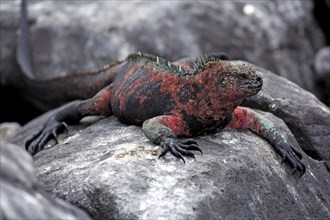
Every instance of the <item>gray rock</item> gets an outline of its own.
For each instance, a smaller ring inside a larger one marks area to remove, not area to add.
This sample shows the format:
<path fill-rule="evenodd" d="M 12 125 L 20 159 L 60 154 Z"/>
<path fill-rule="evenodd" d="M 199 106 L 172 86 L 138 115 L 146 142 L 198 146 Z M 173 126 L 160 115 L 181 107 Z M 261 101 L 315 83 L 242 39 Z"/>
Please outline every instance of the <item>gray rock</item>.
<path fill-rule="evenodd" d="M 50 140 L 48 148 L 34 156 L 37 176 L 41 184 L 52 194 L 84 209 L 94 219 L 209 219 L 244 218 L 277 219 L 323 219 L 330 218 L 330 173 L 322 161 L 313 159 L 308 150 L 313 149 L 325 157 L 328 148 L 325 144 L 328 139 L 329 128 L 326 120 L 330 114 L 328 109 L 312 95 L 287 80 L 259 68 L 263 76 L 265 85 L 257 99 L 273 110 L 283 108 L 284 113 L 288 108 L 296 112 L 286 113 L 284 119 L 295 124 L 301 123 L 305 136 L 300 138 L 310 140 L 318 136 L 320 144 L 323 134 L 325 143 L 318 146 L 304 146 L 303 161 L 306 165 L 308 171 L 300 178 L 291 175 L 285 164 L 281 165 L 280 159 L 271 148 L 268 142 L 248 130 L 226 130 L 219 133 L 195 137 L 203 151 L 203 155 L 196 154 L 196 159 L 188 159 L 186 164 L 170 155 L 157 159 L 161 148 L 150 143 L 143 133 L 140 127 L 122 124 L 113 116 L 108 118 L 90 117 L 84 118 L 78 126 L 70 126 L 68 134 L 60 135 L 59 144 L 54 146 L 55 142 Z M 24 126 L 12 141 L 20 145 L 24 143 L 27 137 L 38 130 L 42 124 L 52 112 L 48 113 Z M 261 113 L 273 121 L 276 125 L 287 137 L 296 149 L 300 149 L 297 142 L 282 120 L 269 113 Z M 304 102 L 307 106 L 306 113 L 310 118 L 303 118 L 301 108 Z M 272 94 L 280 86 L 284 93 Z M 297 94 L 304 98 L 296 98 Z"/>
<path fill-rule="evenodd" d="M 315 74 L 312 67 L 314 54 L 324 45 L 324 39 L 312 16 L 312 9 L 313 5 L 311 1 L 290 1 L 280 2 L 274 1 L 259 1 L 235 2 L 225 1 L 221 3 L 210 1 L 202 2 L 173 2 L 161 1 L 133 2 L 129 1 L 117 2 L 102 1 L 86 2 L 68 1 L 64 4 L 56 1 L 34 1 L 29 4 L 31 37 L 31 41 L 36 78 L 50 78 L 67 74 L 72 71 L 81 70 L 94 70 L 110 61 L 125 58 L 129 53 L 140 51 L 160 55 L 172 61 L 182 57 L 199 55 L 205 53 L 222 51 L 228 53 L 232 58 L 245 60 L 267 68 L 295 82 L 304 88 L 315 93 Z M 15 79 L 14 56 L 15 24 L 19 8 L 18 1 L 9 1 L 2 4 L 0 28 L 3 36 L 1 42 L 1 62 L 0 66 L 2 83 L 17 85 L 21 82 Z"/>
<path fill-rule="evenodd" d="M 18 5 L 8 4 L 10 2 L 1 2 L 0 12 L 0 29 L 1 33 L 0 50 L 0 85 L 17 85 L 17 81 L 15 84 L 16 75 L 20 73 L 17 65 L 16 64 L 16 56 L 15 58 L 16 50 L 15 52 L 16 44 L 16 35 L 18 23 L 19 14 Z"/>
<path fill-rule="evenodd" d="M 71 205 L 46 193 L 37 183 L 37 179 L 34 172 L 34 167 L 32 157 L 25 151 L 13 144 L 0 140 L 1 157 L 0 163 L 1 177 L 0 181 L 1 197 L 1 208 L 0 215 L 1 219 L 91 219 L 86 213 Z"/>
<path fill-rule="evenodd" d="M 155 219 L 159 218 L 174 219 L 251 218 L 272 219 L 276 218 L 283 219 L 290 218 L 301 219 L 330 217 L 330 192 L 328 188 L 330 175 L 323 164 L 304 155 L 304 161 L 307 166 L 307 173 L 300 179 L 290 175 L 288 170 L 279 163 L 279 159 L 271 149 L 268 143 L 251 132 L 230 130 L 215 134 L 203 136 L 196 138 L 204 153 L 203 155 L 196 155 L 196 160 L 188 159 L 186 165 L 179 160 L 169 155 L 162 159 L 157 159 L 160 149 L 149 142 L 144 135 L 140 127 L 124 125 L 113 116 L 102 120 L 82 130 L 74 126 L 70 128 L 72 133 L 68 136 L 64 135 L 59 144 L 49 148 L 39 153 L 34 157 L 38 179 L 45 188 L 54 195 L 80 207 L 87 211 L 93 219 Z M 281 123 L 275 120 L 277 125 Z"/>

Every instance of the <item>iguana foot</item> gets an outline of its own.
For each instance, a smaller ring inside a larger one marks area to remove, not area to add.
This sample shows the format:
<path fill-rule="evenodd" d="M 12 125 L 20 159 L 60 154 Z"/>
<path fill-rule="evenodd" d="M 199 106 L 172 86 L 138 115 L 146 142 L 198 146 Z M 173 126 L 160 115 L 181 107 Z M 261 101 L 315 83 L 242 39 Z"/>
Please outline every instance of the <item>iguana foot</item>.
<path fill-rule="evenodd" d="M 26 141 L 25 146 L 26 150 L 32 154 L 30 155 L 34 155 L 40 151 L 44 149 L 44 147 L 49 140 L 54 139 L 58 144 L 58 142 L 57 138 L 59 133 L 64 130 L 67 130 L 67 126 L 66 123 L 58 121 L 55 118 L 51 117 L 44 126 L 45 127 Z"/>
<path fill-rule="evenodd" d="M 302 155 L 294 148 L 288 145 L 289 144 L 285 144 L 281 146 L 274 147 L 275 149 L 281 157 L 282 159 L 281 163 L 287 162 L 291 169 L 291 174 L 293 174 L 297 172 L 299 172 L 301 177 L 304 173 L 305 173 L 306 169 L 305 165 L 302 163 L 301 158 L 302 160 Z"/>
<path fill-rule="evenodd" d="M 198 151 L 202 153 L 201 149 L 199 148 L 197 142 L 194 140 L 190 139 L 183 141 L 178 140 L 180 139 L 169 138 L 167 139 L 166 139 L 161 143 L 162 151 L 158 158 L 160 158 L 162 157 L 169 152 L 174 156 L 183 160 L 184 164 L 185 162 L 183 156 L 187 156 L 190 157 L 195 158 L 195 155 L 189 151 L 192 150 Z"/>

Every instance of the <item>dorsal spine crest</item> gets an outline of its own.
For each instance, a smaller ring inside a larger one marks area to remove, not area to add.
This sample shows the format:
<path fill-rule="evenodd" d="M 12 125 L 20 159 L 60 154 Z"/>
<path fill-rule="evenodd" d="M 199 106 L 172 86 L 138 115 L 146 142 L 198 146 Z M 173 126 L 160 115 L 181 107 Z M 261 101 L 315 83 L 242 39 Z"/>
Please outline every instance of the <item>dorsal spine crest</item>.
<path fill-rule="evenodd" d="M 145 61 L 147 64 L 149 61 L 149 65 L 151 63 L 153 66 L 161 68 L 163 70 L 170 72 L 176 73 L 182 76 L 189 75 L 191 75 L 191 73 L 187 70 L 178 65 L 176 65 L 158 56 L 151 55 L 139 52 L 131 54 L 126 58 L 127 61 L 131 61 L 135 62 L 140 61 Z"/>
<path fill-rule="evenodd" d="M 226 55 L 222 54 L 217 55 L 215 54 L 205 54 L 205 55 L 195 59 L 194 65 L 195 69 L 194 71 L 196 72 L 198 70 L 202 68 L 207 64 L 211 62 L 218 62 L 224 60 L 228 60 L 228 57 Z"/>
<path fill-rule="evenodd" d="M 228 59 L 225 55 L 221 54 L 218 55 L 214 54 L 207 54 L 196 59 L 194 63 L 194 67 L 195 67 L 193 72 L 191 72 L 179 65 L 176 65 L 158 56 L 151 55 L 139 52 L 131 54 L 126 58 L 127 61 L 131 61 L 135 62 L 139 61 L 143 61 L 150 64 L 151 63 L 154 67 L 158 67 L 166 71 L 176 73 L 180 75 L 181 76 L 192 76 L 196 74 L 198 70 L 202 68 L 207 64 L 211 62 L 217 62 L 222 60 L 226 60 Z"/>

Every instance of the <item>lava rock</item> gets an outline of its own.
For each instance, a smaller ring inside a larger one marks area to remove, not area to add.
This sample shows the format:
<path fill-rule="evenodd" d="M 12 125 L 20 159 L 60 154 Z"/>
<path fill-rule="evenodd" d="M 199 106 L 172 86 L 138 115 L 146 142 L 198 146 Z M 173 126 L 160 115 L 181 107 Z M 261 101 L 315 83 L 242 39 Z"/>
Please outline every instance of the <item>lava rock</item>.
<path fill-rule="evenodd" d="M 285 166 L 280 164 L 280 159 L 271 148 L 269 143 L 249 131 L 228 130 L 216 134 L 206 135 L 195 138 L 198 142 L 203 151 L 203 155 L 196 155 L 196 159 L 186 159 L 186 164 L 170 155 L 158 160 L 160 148 L 150 143 L 143 134 L 141 127 L 125 125 L 119 122 L 114 116 L 100 120 L 84 129 L 80 128 L 87 125 L 71 126 L 69 135 L 62 135 L 58 144 L 52 147 L 53 141 L 49 144 L 48 148 L 34 156 L 36 171 L 39 181 L 51 194 L 82 208 L 94 219 L 156 219 L 160 218 L 175 219 L 245 218 L 260 218 L 267 219 L 278 218 L 285 219 L 289 218 L 304 219 L 329 217 L 330 193 L 328 186 L 330 182 L 330 174 L 321 162 L 314 160 L 303 153 L 303 161 L 307 166 L 307 172 L 300 178 L 290 175 L 290 171 Z M 273 116 L 268 115 L 277 126 L 281 126 L 281 122 Z M 290 136 L 290 132 L 283 127 L 283 131 Z"/>

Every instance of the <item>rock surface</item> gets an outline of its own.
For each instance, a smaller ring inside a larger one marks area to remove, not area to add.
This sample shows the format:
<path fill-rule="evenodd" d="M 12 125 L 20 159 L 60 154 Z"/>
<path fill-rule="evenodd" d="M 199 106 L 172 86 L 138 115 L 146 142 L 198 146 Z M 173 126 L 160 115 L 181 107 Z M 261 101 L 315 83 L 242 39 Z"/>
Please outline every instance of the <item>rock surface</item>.
<path fill-rule="evenodd" d="M 280 2 L 274 1 L 257 1 L 237 2 L 225 1 L 220 4 L 212 1 L 201 2 L 186 2 L 149 1 L 135 2 L 127 1 L 119 2 L 103 1 L 85 2 L 68 1 L 64 4 L 54 1 L 35 1 L 29 4 L 31 39 L 35 72 L 37 78 L 49 78 L 78 70 L 94 70 L 110 61 L 124 58 L 130 53 L 138 51 L 159 55 L 171 60 L 189 56 L 198 56 L 205 53 L 222 51 L 229 54 L 233 59 L 242 59 L 266 68 L 297 83 L 304 88 L 315 93 L 315 75 L 312 67 L 314 55 L 324 44 L 324 39 L 312 16 L 313 1 L 290 1 Z M 2 33 L 0 70 L 2 83 L 16 85 L 21 82 L 14 79 L 17 72 L 15 68 L 15 37 L 19 7 L 18 0 L 1 3 L 1 17 L 0 28 Z"/>
<path fill-rule="evenodd" d="M 243 218 L 282 219 L 293 218 L 297 219 L 320 218 L 330 217 L 330 192 L 327 186 L 330 184 L 330 175 L 323 164 L 304 155 L 304 161 L 307 165 L 307 173 L 300 179 L 289 174 L 285 167 L 280 165 L 279 159 L 270 148 L 269 144 L 252 133 L 247 131 L 226 131 L 216 134 L 196 138 L 203 150 L 204 155 L 197 155 L 197 160 L 189 159 L 185 165 L 179 160 L 169 156 L 164 159 L 158 160 L 159 148 L 151 144 L 144 136 L 140 127 L 123 125 L 114 116 L 102 120 L 82 130 L 75 129 L 69 137 L 60 140 L 60 144 L 41 152 L 34 157 L 37 168 L 36 172 L 41 183 L 50 193 L 82 208 L 94 219 L 155 219 L 159 218 L 178 219 Z"/>
<path fill-rule="evenodd" d="M 70 205 L 59 199 L 54 198 L 42 189 L 37 182 L 37 179 L 34 172 L 34 166 L 32 158 L 26 151 L 13 144 L 0 140 L 1 157 L 0 162 L 1 177 L 0 181 L 1 197 L 1 205 L 0 218 L 3 219 L 78 219 L 91 219 L 88 215 L 74 206 Z"/>
<path fill-rule="evenodd" d="M 325 144 L 314 146 L 315 142 L 303 148 L 303 161 L 308 169 L 303 177 L 291 176 L 286 166 L 279 163 L 280 159 L 271 148 L 270 144 L 248 130 L 228 130 L 195 138 L 203 151 L 203 155 L 196 154 L 196 160 L 188 158 L 186 164 L 170 155 L 158 160 L 160 148 L 150 143 L 143 133 L 140 127 L 124 125 L 113 116 L 108 118 L 86 117 L 78 126 L 70 126 L 69 133 L 61 135 L 59 143 L 53 147 L 54 141 L 50 142 L 48 148 L 35 155 L 36 171 L 41 184 L 52 194 L 82 208 L 94 219 L 155 219 L 159 218 L 176 219 L 252 218 L 269 219 L 321 219 L 330 218 L 330 191 L 328 186 L 330 182 L 330 173 L 321 159 L 315 160 L 309 154 L 312 148 L 325 158 L 329 148 Z M 257 100 L 261 101 L 277 114 L 282 107 L 287 114 L 282 114 L 285 120 L 297 126 L 300 122 L 307 139 L 321 138 L 323 132 L 330 131 L 326 119 L 330 117 L 330 111 L 312 95 L 285 79 L 259 68 L 263 76 L 265 85 L 261 91 L 260 96 L 250 101 L 250 105 Z M 24 126 L 12 141 L 22 146 L 28 136 L 37 131 L 52 112 L 48 113 Z M 265 114 L 283 131 L 298 150 L 299 146 L 290 132 L 281 120 L 269 113 Z M 306 114 L 310 114 L 308 119 L 299 112 L 303 102 L 307 105 Z M 273 94 L 273 90 L 280 85 L 284 93 Z M 298 93 L 303 98 L 291 101 Z M 314 134 L 306 132 L 314 126 Z M 330 137 L 325 134 L 325 142 Z"/>

